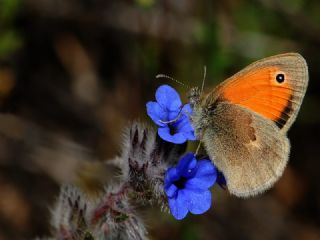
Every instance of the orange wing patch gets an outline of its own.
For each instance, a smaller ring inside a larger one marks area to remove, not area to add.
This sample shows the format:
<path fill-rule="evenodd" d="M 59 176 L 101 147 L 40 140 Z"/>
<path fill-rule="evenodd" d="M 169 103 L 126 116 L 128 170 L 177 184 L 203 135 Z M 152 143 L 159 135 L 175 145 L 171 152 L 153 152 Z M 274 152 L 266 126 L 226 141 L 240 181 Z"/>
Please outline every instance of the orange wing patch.
<path fill-rule="evenodd" d="M 277 123 L 279 127 L 283 126 L 289 118 L 289 113 L 292 99 L 293 89 L 289 83 L 289 78 L 288 74 L 282 72 L 276 67 L 266 67 L 237 76 L 221 88 L 223 99 L 247 108 Z M 277 81 L 276 76 L 281 73 L 284 77 L 284 81 Z"/>

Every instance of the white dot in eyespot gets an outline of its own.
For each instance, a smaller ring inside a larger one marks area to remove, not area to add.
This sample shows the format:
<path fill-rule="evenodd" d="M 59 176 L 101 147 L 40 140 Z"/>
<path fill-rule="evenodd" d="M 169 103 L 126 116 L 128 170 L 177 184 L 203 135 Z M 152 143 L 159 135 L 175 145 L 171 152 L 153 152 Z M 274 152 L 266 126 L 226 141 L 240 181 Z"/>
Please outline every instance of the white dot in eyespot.
<path fill-rule="evenodd" d="M 188 169 L 189 174 L 191 171 L 191 169 Z"/>

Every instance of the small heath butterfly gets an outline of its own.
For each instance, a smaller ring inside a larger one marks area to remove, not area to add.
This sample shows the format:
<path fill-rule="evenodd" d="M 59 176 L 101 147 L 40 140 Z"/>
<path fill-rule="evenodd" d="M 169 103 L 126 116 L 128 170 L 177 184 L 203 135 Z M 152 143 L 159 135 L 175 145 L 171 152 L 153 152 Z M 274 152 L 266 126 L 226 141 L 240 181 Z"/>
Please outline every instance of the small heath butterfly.
<path fill-rule="evenodd" d="M 308 71 L 306 62 L 302 56 L 296 53 L 287 53 L 266 58 L 253 63 L 220 84 L 205 96 L 199 88 L 192 88 L 189 93 L 189 100 L 193 110 L 191 120 L 198 138 L 217 167 L 224 174 L 230 193 L 240 197 L 248 197 L 256 195 L 270 188 L 281 176 L 288 161 L 290 146 L 287 136 L 287 132 L 296 118 L 308 85 Z"/>

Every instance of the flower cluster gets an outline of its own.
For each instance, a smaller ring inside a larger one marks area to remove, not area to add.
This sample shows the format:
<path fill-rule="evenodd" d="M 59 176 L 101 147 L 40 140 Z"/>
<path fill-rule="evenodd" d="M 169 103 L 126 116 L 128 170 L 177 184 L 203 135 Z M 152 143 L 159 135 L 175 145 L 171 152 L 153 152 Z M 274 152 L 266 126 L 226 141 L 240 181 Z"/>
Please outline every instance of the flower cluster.
<path fill-rule="evenodd" d="M 104 172 L 103 175 L 109 175 L 107 185 L 99 181 L 98 193 L 92 198 L 85 187 L 72 185 L 62 187 L 57 204 L 53 211 L 52 228 L 55 239 L 69 240 L 74 239 L 131 239 L 136 240 L 147 239 L 147 232 L 136 206 L 156 205 L 163 209 L 169 208 L 173 217 L 179 220 L 185 218 L 189 211 L 193 214 L 202 214 L 210 208 L 212 202 L 210 189 L 216 182 L 222 186 L 226 185 L 223 175 L 216 168 L 209 159 L 197 159 L 196 154 L 190 152 L 183 155 L 186 150 L 188 140 L 196 140 L 190 118 L 192 111 L 189 104 L 183 105 L 177 92 L 171 86 L 163 85 L 156 92 L 156 102 L 147 102 L 147 110 L 148 114 L 158 127 L 158 133 L 143 124 L 133 123 L 125 131 L 121 154 L 104 165 L 110 173 Z M 110 177 L 119 171 L 116 178 Z"/>
<path fill-rule="evenodd" d="M 164 184 L 165 191 L 168 197 L 169 205 L 171 212 L 176 219 L 183 219 L 189 211 L 194 214 L 201 214 L 207 211 L 211 205 L 211 194 L 208 189 L 214 184 L 217 178 L 217 173 L 216 169 L 210 160 L 201 160 L 197 161 L 193 153 L 188 153 L 182 157 L 176 167 L 169 168 L 166 173 L 165 180 L 165 186 Z"/>
<path fill-rule="evenodd" d="M 179 144 L 186 142 L 188 140 L 196 140 L 195 134 L 189 118 L 192 113 L 190 105 L 185 103 L 184 107 L 177 92 L 171 87 L 167 85 L 162 85 L 157 89 L 156 94 L 156 102 L 151 102 L 153 101 L 147 103 L 147 113 L 152 120 L 159 126 L 158 131 L 159 136 L 164 140 L 172 143 Z"/>
<path fill-rule="evenodd" d="M 164 187 L 167 197 L 170 210 L 173 216 L 179 220 L 185 218 L 188 212 L 195 214 L 201 214 L 207 211 L 211 205 L 211 193 L 209 189 L 216 181 L 223 186 L 226 184 L 222 173 L 218 172 L 210 160 L 204 159 L 198 161 L 193 153 L 186 153 L 180 160 L 176 166 L 167 169 L 164 181 Z M 178 93 L 171 87 L 167 85 L 161 85 L 156 92 L 156 102 L 147 102 L 147 113 L 152 120 L 158 125 L 158 135 L 164 140 L 176 144 L 180 144 L 190 140 L 197 140 L 190 120 L 190 116 L 193 111 L 188 103 L 183 106 Z"/>

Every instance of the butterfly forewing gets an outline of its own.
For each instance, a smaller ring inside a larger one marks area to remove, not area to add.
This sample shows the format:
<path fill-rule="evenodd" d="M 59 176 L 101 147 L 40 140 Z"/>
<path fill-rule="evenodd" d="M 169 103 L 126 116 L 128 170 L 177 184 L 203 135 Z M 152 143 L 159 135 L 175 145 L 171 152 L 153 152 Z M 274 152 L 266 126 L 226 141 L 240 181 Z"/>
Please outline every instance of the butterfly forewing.
<path fill-rule="evenodd" d="M 289 129 L 296 117 L 307 88 L 308 80 L 308 74 L 306 62 L 299 54 L 293 53 L 288 53 L 267 58 L 256 62 L 250 65 L 221 84 L 217 87 L 218 91 L 211 92 L 219 97 L 221 101 L 227 101 L 244 107 L 259 114 L 268 119 L 273 120 L 284 133 Z M 278 76 L 283 76 L 282 81 L 279 81 Z M 211 97 L 210 93 L 207 97 Z"/>

